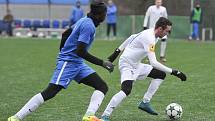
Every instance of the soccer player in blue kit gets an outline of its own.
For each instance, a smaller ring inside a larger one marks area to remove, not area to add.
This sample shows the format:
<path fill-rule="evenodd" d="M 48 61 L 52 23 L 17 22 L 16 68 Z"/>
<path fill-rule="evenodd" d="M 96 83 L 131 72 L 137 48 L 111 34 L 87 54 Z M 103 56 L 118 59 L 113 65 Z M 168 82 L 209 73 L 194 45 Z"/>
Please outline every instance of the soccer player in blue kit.
<path fill-rule="evenodd" d="M 59 54 L 57 58 L 57 65 L 51 80 L 47 88 L 41 92 L 32 97 L 24 106 L 24 107 L 13 116 L 9 117 L 7 121 L 20 121 L 28 115 L 34 111 L 42 104 L 46 101 L 52 98 L 64 88 L 65 90 L 73 79 L 78 83 L 82 83 L 95 89 L 91 97 L 89 106 L 82 120 L 85 121 L 101 121 L 94 115 L 100 106 L 102 102 L 104 97 L 108 90 L 108 88 L 106 84 L 94 70 L 83 62 L 86 60 L 96 65 L 102 66 L 110 72 L 112 72 L 115 66 L 111 62 L 100 59 L 87 52 L 93 42 L 95 35 L 96 28 L 100 23 L 104 21 L 106 14 L 107 9 L 105 3 L 97 0 L 92 2 L 90 6 L 90 11 L 87 16 L 81 19 L 74 25 L 73 29 L 66 40 L 63 34 L 62 39 L 65 39 L 65 43 L 61 46 Z"/>

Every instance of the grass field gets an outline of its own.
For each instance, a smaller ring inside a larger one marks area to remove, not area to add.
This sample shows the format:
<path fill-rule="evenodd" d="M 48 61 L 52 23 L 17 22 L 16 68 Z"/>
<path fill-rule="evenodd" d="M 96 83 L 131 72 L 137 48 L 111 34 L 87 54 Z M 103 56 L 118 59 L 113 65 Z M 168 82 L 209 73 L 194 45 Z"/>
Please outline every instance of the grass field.
<path fill-rule="evenodd" d="M 132 93 L 114 112 L 111 119 L 113 121 L 165 121 L 167 120 L 164 112 L 165 108 L 169 103 L 174 102 L 179 103 L 183 109 L 183 115 L 181 121 L 215 121 L 215 43 L 211 42 L 204 43 L 183 41 L 179 40 L 168 40 L 167 57 L 168 61 L 165 65 L 181 70 L 188 75 L 188 79 L 185 83 L 170 75 L 168 75 L 165 81 L 161 86 L 159 90 L 153 98 L 151 104 L 161 114 L 157 116 L 151 116 L 137 109 L 138 102 L 142 99 L 143 95 L 147 88 L 149 83 L 149 79 L 142 81 L 137 81 L 134 86 Z M 59 41 L 55 40 L 29 39 L 19 39 L 15 38 L 7 39 L 1 38 L 0 41 L 0 115 L 0 121 L 5 121 L 10 116 L 16 113 L 31 97 L 46 88 L 55 67 L 56 58 L 58 50 Z M 26 117 L 24 121 L 80 121 L 85 112 L 89 102 L 89 99 L 93 91 L 91 88 L 72 82 L 68 89 L 64 90 L 57 96 L 40 107 L 37 111 Z M 109 91 L 97 114 L 99 116 L 101 115 L 107 104 L 112 96 L 119 91 L 120 87 L 119 80 L 119 74 L 118 67 L 116 66 L 115 71 L 110 74 L 102 68 L 90 64 L 103 78 L 109 84 Z M 96 41 L 90 51 L 94 54 L 102 58 L 106 58 L 120 43 L 120 41 Z M 117 61 L 114 63 L 117 65 Z"/>

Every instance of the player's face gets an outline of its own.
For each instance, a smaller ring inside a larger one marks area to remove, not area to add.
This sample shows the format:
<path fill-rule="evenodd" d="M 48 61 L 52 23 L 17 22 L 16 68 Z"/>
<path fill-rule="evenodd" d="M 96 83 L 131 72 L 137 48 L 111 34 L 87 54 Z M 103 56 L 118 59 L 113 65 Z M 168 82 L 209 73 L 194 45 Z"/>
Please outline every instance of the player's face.
<path fill-rule="evenodd" d="M 104 21 L 106 16 L 106 12 L 102 13 L 101 13 L 99 18 L 100 22 L 103 22 Z"/>
<path fill-rule="evenodd" d="M 162 5 L 162 0 L 155 0 L 155 5 L 158 7 Z"/>
<path fill-rule="evenodd" d="M 166 29 L 163 29 L 161 26 L 159 29 L 159 37 L 162 38 L 165 36 L 170 34 L 171 30 L 171 26 L 169 26 L 167 25 Z"/>
<path fill-rule="evenodd" d="M 103 12 L 95 16 L 98 23 L 98 25 L 96 25 L 96 27 L 102 22 L 105 20 L 106 15 L 106 11 Z"/>
<path fill-rule="evenodd" d="M 112 2 L 114 1 L 110 0 L 108 1 L 108 5 L 112 5 L 114 3 Z"/>

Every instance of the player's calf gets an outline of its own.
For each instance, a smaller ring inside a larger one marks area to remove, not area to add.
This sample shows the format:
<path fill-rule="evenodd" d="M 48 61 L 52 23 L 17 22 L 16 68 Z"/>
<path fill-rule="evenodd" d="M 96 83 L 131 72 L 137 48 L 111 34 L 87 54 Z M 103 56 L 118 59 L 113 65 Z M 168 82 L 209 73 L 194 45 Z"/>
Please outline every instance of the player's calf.
<path fill-rule="evenodd" d="M 43 91 L 42 90 L 41 94 L 43 98 L 45 102 L 46 101 L 52 98 L 59 92 L 60 92 L 60 91 L 63 87 L 59 85 L 52 84 L 50 83 L 47 88 Z"/>
<path fill-rule="evenodd" d="M 133 83 L 133 80 L 127 80 L 123 82 L 121 86 L 121 90 L 128 96 L 131 92 Z"/>

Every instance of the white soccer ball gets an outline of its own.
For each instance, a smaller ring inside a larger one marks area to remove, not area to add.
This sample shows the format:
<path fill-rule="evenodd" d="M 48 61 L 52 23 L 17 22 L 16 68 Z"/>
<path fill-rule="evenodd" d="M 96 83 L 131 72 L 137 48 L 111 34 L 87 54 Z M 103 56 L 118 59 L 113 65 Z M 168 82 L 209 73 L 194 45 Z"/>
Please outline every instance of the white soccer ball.
<path fill-rule="evenodd" d="M 43 38 L 41 37 L 45 37 L 44 33 L 42 32 L 41 31 L 38 35 L 38 37 Z"/>
<path fill-rule="evenodd" d="M 27 37 L 32 37 L 33 36 L 32 32 L 28 32 L 27 35 Z"/>
<path fill-rule="evenodd" d="M 15 36 L 20 37 L 21 36 L 21 32 L 17 32 L 15 35 Z"/>
<path fill-rule="evenodd" d="M 168 119 L 173 120 L 177 120 L 181 118 L 182 114 L 183 113 L 182 108 L 179 104 L 175 103 L 173 103 L 169 104 L 166 108 L 166 112 Z"/>

